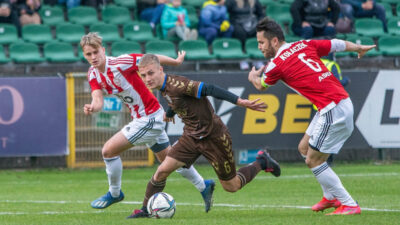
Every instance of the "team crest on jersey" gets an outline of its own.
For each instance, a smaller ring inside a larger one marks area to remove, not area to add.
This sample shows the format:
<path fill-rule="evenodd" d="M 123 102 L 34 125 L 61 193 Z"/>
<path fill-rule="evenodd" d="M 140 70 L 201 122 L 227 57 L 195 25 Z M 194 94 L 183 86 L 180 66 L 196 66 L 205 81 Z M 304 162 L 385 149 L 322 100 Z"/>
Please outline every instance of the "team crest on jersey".
<path fill-rule="evenodd" d="M 113 82 L 116 84 L 114 85 L 121 86 L 121 83 L 120 79 L 116 78 L 115 79 L 114 77 Z"/>
<path fill-rule="evenodd" d="M 103 89 L 106 89 L 106 84 L 103 82 L 100 83 L 100 84 Z"/>
<path fill-rule="evenodd" d="M 137 56 L 136 59 L 136 66 L 138 66 L 140 62 L 141 59 L 142 58 Z"/>
<path fill-rule="evenodd" d="M 172 99 L 169 97 L 171 96 L 165 95 L 165 99 L 166 99 L 168 103 L 172 104 Z"/>

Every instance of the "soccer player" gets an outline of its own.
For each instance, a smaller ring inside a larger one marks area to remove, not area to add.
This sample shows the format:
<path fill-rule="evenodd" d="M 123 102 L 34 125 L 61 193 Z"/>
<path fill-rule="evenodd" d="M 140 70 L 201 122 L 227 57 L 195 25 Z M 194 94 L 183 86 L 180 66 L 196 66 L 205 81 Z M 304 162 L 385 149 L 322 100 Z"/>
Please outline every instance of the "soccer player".
<path fill-rule="evenodd" d="M 85 58 L 91 65 L 88 74 L 88 80 L 92 90 L 92 103 L 84 105 L 84 114 L 90 115 L 101 110 L 103 106 L 103 95 L 109 95 L 113 94 L 121 99 L 129 109 L 133 120 L 107 141 L 103 147 L 102 151 L 109 183 L 109 191 L 103 196 L 90 203 L 93 208 L 100 209 L 106 208 L 112 204 L 124 200 L 124 195 L 121 189 L 122 165 L 120 154 L 135 145 L 142 145 L 146 144 L 155 154 L 159 161 L 163 161 L 170 147 L 169 140 L 165 130 L 166 123 L 163 120 L 164 111 L 158 101 L 146 86 L 138 74 L 138 67 L 142 54 L 125 54 L 118 57 L 110 57 L 105 55 L 105 50 L 102 44 L 102 38 L 96 33 L 90 33 L 82 37 L 80 44 Z M 188 167 L 187 169 L 181 168 L 176 171 L 189 180 L 200 191 L 205 202 L 205 208 L 206 212 L 210 209 L 211 205 L 212 196 L 215 184 L 213 180 L 204 180 L 193 167 Z M 185 52 L 180 52 L 176 59 L 160 55 L 156 55 L 162 63 L 168 65 L 180 65 L 184 59 Z"/>
<path fill-rule="evenodd" d="M 142 58 L 139 64 L 139 71 L 144 81 L 148 87 L 155 89 L 159 89 L 167 101 L 169 107 L 164 117 L 165 121 L 174 122 L 174 116 L 176 112 L 184 124 L 184 132 L 177 142 L 173 145 L 166 158 L 161 164 L 149 182 L 145 194 L 142 209 L 134 211 L 128 218 L 137 218 L 149 216 L 146 208 L 148 200 L 152 195 L 163 190 L 166 184 L 166 180 L 170 173 L 183 166 L 189 168 L 201 154 L 211 163 L 218 177 L 223 188 L 229 192 L 236 192 L 252 180 L 261 169 L 271 173 L 275 176 L 280 176 L 280 165 L 265 151 L 259 151 L 256 161 L 251 164 L 236 171 L 235 166 L 231 137 L 227 128 L 215 113 L 207 97 L 205 96 L 212 96 L 216 98 L 225 100 L 237 105 L 259 111 L 264 111 L 266 107 L 265 103 L 259 102 L 259 99 L 251 101 L 246 99 L 242 99 L 232 93 L 214 85 L 188 79 L 182 76 L 170 75 L 165 74 L 158 58 L 154 55 L 146 54 Z"/>
<path fill-rule="evenodd" d="M 353 106 L 348 94 L 340 83 L 324 65 L 321 61 L 320 57 L 336 51 L 352 51 L 357 52 L 360 59 L 367 51 L 375 47 L 375 45 L 366 46 L 336 39 L 330 40 L 304 40 L 292 43 L 286 43 L 281 27 L 275 21 L 265 18 L 257 24 L 257 33 L 258 47 L 265 57 L 272 59 L 267 66 L 258 70 L 253 67 L 248 76 L 249 81 L 259 90 L 264 90 L 281 80 L 287 85 L 298 93 L 304 96 L 317 106 L 318 110 L 299 145 L 299 152 L 306 157 L 305 161 L 322 187 L 323 199 L 311 208 L 315 211 L 321 211 L 335 206 L 336 210 L 328 215 L 345 214 L 361 214 L 360 208 L 343 186 L 339 178 L 326 162 L 330 154 L 337 154 L 346 140 L 351 135 L 353 128 Z"/>

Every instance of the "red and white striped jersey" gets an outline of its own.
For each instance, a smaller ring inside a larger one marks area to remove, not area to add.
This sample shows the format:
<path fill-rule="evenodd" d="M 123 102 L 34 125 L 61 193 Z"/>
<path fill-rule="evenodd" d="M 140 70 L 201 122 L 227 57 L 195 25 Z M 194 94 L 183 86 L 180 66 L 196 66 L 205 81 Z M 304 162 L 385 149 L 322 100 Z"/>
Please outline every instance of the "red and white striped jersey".
<path fill-rule="evenodd" d="M 157 111 L 161 106 L 156 98 L 146 86 L 142 80 L 138 72 L 138 65 L 143 54 L 125 54 L 118 57 L 106 57 L 105 73 L 101 73 L 95 67 L 90 67 L 88 73 L 88 80 L 91 87 L 92 91 L 100 89 L 107 95 L 113 94 L 122 100 L 130 110 L 132 118 L 138 118 L 149 115 Z"/>
<path fill-rule="evenodd" d="M 274 85 L 278 80 L 282 80 L 285 84 L 298 93 L 304 96 L 315 105 L 316 105 L 321 114 L 325 113 L 334 107 L 343 99 L 349 98 L 348 94 L 340 83 L 320 60 L 321 57 L 329 54 L 329 52 L 335 51 L 335 47 L 330 40 L 303 40 L 297 42 L 284 44 L 278 51 L 276 55 L 266 67 L 261 80 L 262 86 Z"/>

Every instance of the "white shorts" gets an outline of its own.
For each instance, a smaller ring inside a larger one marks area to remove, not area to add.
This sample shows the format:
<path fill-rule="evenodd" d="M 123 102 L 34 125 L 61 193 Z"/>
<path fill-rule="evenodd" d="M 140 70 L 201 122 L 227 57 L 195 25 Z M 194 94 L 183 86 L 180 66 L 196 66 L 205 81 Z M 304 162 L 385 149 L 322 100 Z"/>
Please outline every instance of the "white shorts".
<path fill-rule="evenodd" d="M 318 111 L 314 117 L 306 131 L 306 134 L 310 136 L 309 143 L 310 147 L 315 150 L 319 151 L 323 153 L 332 154 L 337 154 L 340 150 L 344 143 L 350 136 L 354 128 L 353 115 L 354 112 L 352 103 L 349 97 L 346 99 L 342 100 L 333 108 L 327 112 L 321 115 Z"/>
<path fill-rule="evenodd" d="M 146 145 L 154 152 L 158 152 L 164 149 L 169 146 L 169 140 L 168 136 L 165 131 L 166 124 L 163 120 L 164 111 L 162 108 L 148 116 L 135 119 L 121 129 L 122 132 L 129 142 L 133 145 Z"/>

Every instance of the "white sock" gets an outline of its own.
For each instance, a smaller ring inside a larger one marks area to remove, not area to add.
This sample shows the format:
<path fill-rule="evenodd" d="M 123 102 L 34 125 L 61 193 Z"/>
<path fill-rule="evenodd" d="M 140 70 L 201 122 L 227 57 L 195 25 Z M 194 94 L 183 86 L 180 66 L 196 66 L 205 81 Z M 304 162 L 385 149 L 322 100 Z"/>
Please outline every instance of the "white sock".
<path fill-rule="evenodd" d="M 187 179 L 201 192 L 205 189 L 205 185 L 203 177 L 201 176 L 193 166 L 192 166 L 188 169 L 184 168 L 180 168 L 175 171 L 181 174 L 181 175 Z"/>
<path fill-rule="evenodd" d="M 323 186 L 324 193 L 326 192 L 331 194 L 332 196 L 337 198 L 342 204 L 343 205 L 352 206 L 356 206 L 357 204 L 343 186 L 339 178 L 336 174 L 329 166 L 326 162 L 325 162 L 320 165 L 311 169 L 319 183 Z"/>
<path fill-rule="evenodd" d="M 121 187 L 122 167 L 122 162 L 119 156 L 116 157 L 110 158 L 104 158 L 104 161 L 106 165 L 106 172 L 108 177 L 109 185 L 109 190 L 112 196 L 117 198 L 120 194 Z"/>

